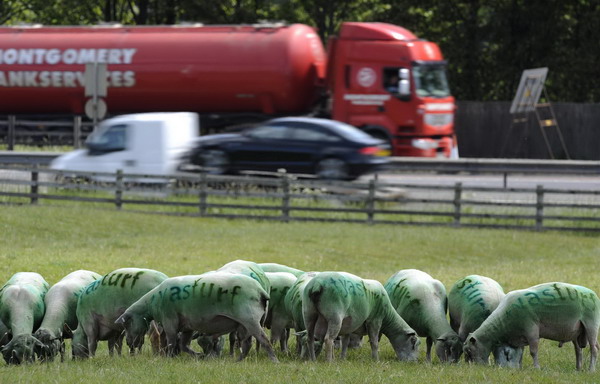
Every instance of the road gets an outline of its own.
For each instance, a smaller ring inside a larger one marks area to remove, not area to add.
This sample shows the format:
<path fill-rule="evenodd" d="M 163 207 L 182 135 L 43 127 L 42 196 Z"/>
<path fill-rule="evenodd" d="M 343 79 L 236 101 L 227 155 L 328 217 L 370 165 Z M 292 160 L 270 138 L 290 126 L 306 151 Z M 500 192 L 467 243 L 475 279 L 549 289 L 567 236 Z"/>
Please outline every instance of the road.
<path fill-rule="evenodd" d="M 414 185 L 436 185 L 451 186 L 460 181 L 464 187 L 510 188 L 535 188 L 540 184 L 546 189 L 575 190 L 593 190 L 600 191 L 600 176 L 574 176 L 558 175 L 554 176 L 546 175 L 510 175 L 505 178 L 503 175 L 476 175 L 462 174 L 444 175 L 429 173 L 385 173 L 379 175 L 379 179 L 385 182 Z M 363 176 L 360 180 L 362 181 L 371 179 L 374 175 Z"/>

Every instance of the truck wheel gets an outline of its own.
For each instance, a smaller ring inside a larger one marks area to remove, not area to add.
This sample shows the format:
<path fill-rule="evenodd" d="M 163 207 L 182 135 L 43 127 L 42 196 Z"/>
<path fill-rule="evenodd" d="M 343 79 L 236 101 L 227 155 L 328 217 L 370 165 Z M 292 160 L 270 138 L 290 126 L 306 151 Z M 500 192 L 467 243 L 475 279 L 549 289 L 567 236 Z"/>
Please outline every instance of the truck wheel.
<path fill-rule="evenodd" d="M 213 174 L 221 175 L 227 173 L 230 164 L 228 155 L 224 151 L 216 149 L 208 149 L 210 150 L 203 151 L 200 155 L 202 162 L 202 166 L 208 173 Z"/>
<path fill-rule="evenodd" d="M 342 160 L 338 158 L 326 158 L 319 161 L 316 167 L 316 173 L 317 177 L 322 179 L 339 180 L 345 180 L 349 179 L 348 167 L 346 163 Z"/>

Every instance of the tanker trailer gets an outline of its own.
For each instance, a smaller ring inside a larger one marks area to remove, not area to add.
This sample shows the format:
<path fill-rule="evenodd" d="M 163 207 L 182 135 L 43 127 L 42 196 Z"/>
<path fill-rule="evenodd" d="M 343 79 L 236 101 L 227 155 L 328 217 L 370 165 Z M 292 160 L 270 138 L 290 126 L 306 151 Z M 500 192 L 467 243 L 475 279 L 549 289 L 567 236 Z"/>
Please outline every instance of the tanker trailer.
<path fill-rule="evenodd" d="M 109 115 L 145 112 L 189 111 L 200 114 L 203 133 L 219 132 L 236 125 L 261 121 L 276 116 L 311 114 L 347 122 L 389 142 L 395 155 L 426 156 L 447 156 L 453 144 L 453 118 L 454 102 L 445 82 L 445 65 L 436 44 L 419 40 L 405 28 L 381 23 L 343 23 L 337 38 L 330 42 L 326 56 L 322 43 L 312 27 L 300 24 L 285 25 L 275 24 L 212 26 L 88 26 L 54 27 L 0 27 L 0 114 L 13 115 L 60 114 L 83 115 L 88 97 L 84 97 L 84 72 L 86 63 L 106 63 L 108 90 L 105 100 Z M 397 90 L 387 89 L 386 84 L 397 75 Z"/>

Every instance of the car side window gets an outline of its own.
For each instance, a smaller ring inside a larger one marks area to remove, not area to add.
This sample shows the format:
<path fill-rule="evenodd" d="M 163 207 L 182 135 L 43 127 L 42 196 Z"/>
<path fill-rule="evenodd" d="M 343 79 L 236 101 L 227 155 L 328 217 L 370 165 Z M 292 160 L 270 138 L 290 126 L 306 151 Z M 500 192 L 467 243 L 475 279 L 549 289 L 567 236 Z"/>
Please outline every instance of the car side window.
<path fill-rule="evenodd" d="M 257 139 L 267 139 L 271 140 L 276 139 L 286 139 L 289 135 L 289 128 L 285 126 L 281 125 L 264 125 L 252 129 L 247 133 L 249 137 Z"/>
<path fill-rule="evenodd" d="M 335 142 L 340 141 L 340 137 L 331 133 L 311 127 L 305 127 L 299 126 L 292 129 L 292 138 L 294 139 L 307 141 L 326 142 Z"/>

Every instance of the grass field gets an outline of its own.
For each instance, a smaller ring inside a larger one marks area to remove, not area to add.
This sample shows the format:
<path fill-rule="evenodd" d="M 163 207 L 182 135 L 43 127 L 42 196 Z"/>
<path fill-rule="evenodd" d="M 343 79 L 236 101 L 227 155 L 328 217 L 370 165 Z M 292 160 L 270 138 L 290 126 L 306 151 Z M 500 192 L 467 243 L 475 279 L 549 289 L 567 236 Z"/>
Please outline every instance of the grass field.
<path fill-rule="evenodd" d="M 583 285 L 600 292 L 599 258 L 600 254 L 600 239 L 592 234 L 548 233 L 341 224 L 267 223 L 252 221 L 171 217 L 79 208 L 20 206 L 0 206 L 0 282 L 6 281 L 13 273 L 20 271 L 39 271 L 51 285 L 73 270 L 88 269 L 104 274 L 117 268 L 131 266 L 157 269 L 170 276 L 203 273 L 236 259 L 281 263 L 305 270 L 341 270 L 384 282 L 397 270 L 411 268 L 424 270 L 444 283 L 448 289 L 459 278 L 475 273 L 494 278 L 508 291 L 550 281 L 561 281 Z M 380 362 L 371 361 L 368 343 L 359 350 L 350 350 L 348 359 L 328 364 L 321 359 L 315 363 L 302 361 L 279 353 L 281 364 L 273 365 L 262 351 L 259 356 L 253 351 L 245 362 L 236 363 L 228 357 L 205 361 L 182 356 L 172 359 L 153 357 L 148 346 L 141 355 L 109 358 L 103 341 L 96 358 L 87 361 L 44 364 L 39 363 L 13 367 L 0 362 L 0 383 L 104 383 L 227 382 L 246 383 L 327 382 L 365 383 L 380 382 L 508 383 L 527 382 L 552 383 L 600 383 L 600 373 L 576 372 L 573 348 L 571 344 L 559 349 L 556 342 L 545 340 L 540 345 L 540 370 L 533 369 L 530 356 L 526 353 L 521 371 L 491 367 L 440 364 L 435 357 L 432 364 L 424 362 L 424 339 L 419 363 L 397 362 L 385 337 L 382 341 Z M 586 349 L 584 357 L 590 359 Z"/>

